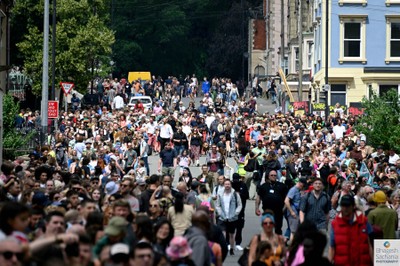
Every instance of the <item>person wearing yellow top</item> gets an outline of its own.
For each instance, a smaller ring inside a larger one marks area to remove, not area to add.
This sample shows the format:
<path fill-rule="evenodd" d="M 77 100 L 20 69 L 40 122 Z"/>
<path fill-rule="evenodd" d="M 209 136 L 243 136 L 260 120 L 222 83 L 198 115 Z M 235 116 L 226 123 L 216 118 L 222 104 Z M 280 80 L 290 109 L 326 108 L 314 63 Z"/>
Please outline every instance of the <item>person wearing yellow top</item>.
<path fill-rule="evenodd" d="M 283 256 L 286 252 L 285 248 L 284 237 L 281 235 L 275 234 L 274 229 L 275 223 L 275 219 L 272 211 L 266 210 L 261 217 L 261 222 L 262 230 L 260 234 L 253 236 L 252 241 L 251 239 L 249 254 L 248 265 L 251 266 L 256 259 L 256 251 L 259 241 L 267 241 L 271 243 L 272 249 L 272 253 L 269 257 L 265 259 L 265 263 L 269 266 L 273 266 L 275 261 L 280 261 Z"/>

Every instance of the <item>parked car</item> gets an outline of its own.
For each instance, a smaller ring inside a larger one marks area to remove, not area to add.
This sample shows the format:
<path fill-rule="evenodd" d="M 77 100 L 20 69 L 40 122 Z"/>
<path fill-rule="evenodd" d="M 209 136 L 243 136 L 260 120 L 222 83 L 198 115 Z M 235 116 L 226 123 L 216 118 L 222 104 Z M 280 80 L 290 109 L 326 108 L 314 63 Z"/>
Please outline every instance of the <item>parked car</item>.
<path fill-rule="evenodd" d="M 128 105 L 131 108 L 133 108 L 139 100 L 140 100 L 144 107 L 144 108 L 149 109 L 151 109 L 153 105 L 153 101 L 152 101 L 151 97 L 147 96 L 134 96 L 130 98 Z"/>

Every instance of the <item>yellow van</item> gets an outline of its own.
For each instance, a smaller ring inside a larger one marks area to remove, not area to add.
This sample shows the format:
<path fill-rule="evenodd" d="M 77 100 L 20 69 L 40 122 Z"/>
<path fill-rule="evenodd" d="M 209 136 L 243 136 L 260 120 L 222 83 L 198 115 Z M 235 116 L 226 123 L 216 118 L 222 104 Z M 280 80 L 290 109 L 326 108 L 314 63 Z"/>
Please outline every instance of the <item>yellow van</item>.
<path fill-rule="evenodd" d="M 128 81 L 131 83 L 136 80 L 140 79 L 143 83 L 144 82 L 147 80 L 151 80 L 151 72 L 129 72 L 128 75 Z"/>

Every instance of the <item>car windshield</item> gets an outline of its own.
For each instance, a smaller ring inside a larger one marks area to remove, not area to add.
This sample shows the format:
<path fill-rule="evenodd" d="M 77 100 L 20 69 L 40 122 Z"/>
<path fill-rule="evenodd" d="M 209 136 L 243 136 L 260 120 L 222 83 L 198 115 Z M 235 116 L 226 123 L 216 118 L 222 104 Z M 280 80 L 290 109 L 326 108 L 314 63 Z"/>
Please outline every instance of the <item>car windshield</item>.
<path fill-rule="evenodd" d="M 142 104 L 151 104 L 151 100 L 147 98 L 141 98 L 140 100 Z M 131 104 L 136 104 L 138 100 L 139 99 L 131 99 Z"/>

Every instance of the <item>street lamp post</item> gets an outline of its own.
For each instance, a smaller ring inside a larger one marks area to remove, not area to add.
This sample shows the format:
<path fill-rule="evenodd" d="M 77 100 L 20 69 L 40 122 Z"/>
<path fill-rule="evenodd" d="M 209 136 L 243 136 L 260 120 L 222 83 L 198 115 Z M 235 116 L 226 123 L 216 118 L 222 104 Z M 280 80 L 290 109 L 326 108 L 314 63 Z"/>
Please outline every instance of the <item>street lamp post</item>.
<path fill-rule="evenodd" d="M 44 0 L 44 23 L 43 38 L 44 36 L 43 43 L 43 53 L 42 86 L 42 90 L 41 113 L 41 129 L 42 137 L 41 141 L 44 142 L 47 133 L 48 119 L 48 95 L 49 91 L 48 80 L 48 62 L 49 40 L 49 0 Z"/>
<path fill-rule="evenodd" d="M 329 52 L 329 0 L 324 1 L 326 2 L 325 10 L 326 8 L 325 21 L 325 85 L 327 86 L 329 83 L 329 72 L 328 68 L 329 64 L 328 60 Z M 328 86 L 325 90 L 325 119 L 327 122 L 329 115 L 329 110 L 328 101 L 329 91 Z"/>

